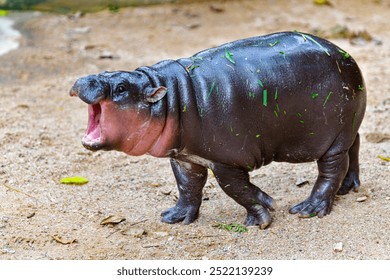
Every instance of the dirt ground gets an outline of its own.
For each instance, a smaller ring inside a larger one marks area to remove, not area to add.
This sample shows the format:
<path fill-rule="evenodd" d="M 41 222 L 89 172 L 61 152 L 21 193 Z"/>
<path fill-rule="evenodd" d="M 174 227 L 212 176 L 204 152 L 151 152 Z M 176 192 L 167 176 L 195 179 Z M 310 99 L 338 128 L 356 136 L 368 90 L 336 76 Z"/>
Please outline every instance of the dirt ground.
<path fill-rule="evenodd" d="M 114 12 L 106 11 L 87 15 L 30 14 L 16 25 L 23 33 L 20 48 L 0 57 L 0 259 L 322 259 L 390 259 L 390 163 L 377 157 L 390 157 L 390 139 L 383 134 L 390 134 L 390 69 L 390 0 L 330 0 L 331 5 L 317 6 L 311 1 L 271 0 L 257 1 L 245 0 L 127 8 Z M 309 194 L 317 174 L 315 163 L 297 164 L 273 163 L 251 173 L 252 182 L 276 199 L 277 205 L 271 226 L 265 230 L 253 227 L 243 234 L 212 227 L 217 223 L 243 223 L 247 212 L 222 192 L 211 174 L 204 191 L 204 198 L 199 219 L 191 225 L 176 224 L 172 225 L 160 222 L 160 213 L 175 204 L 177 192 L 168 159 L 158 159 L 148 156 L 130 157 L 118 152 L 91 152 L 83 148 L 80 141 L 87 125 L 87 109 L 85 104 L 67 94 L 77 77 L 106 70 L 130 70 L 142 65 L 149 65 L 164 59 L 186 57 L 204 49 L 237 39 L 284 30 L 293 30 L 321 34 L 348 51 L 359 64 L 364 75 L 368 92 L 368 104 L 365 118 L 361 128 L 361 186 L 358 192 L 338 197 L 331 214 L 323 218 L 302 219 L 288 213 L 289 207 L 305 199 Z M 60 178 L 77 175 L 89 178 L 88 184 L 78 186 L 59 184 Z M 101 225 L 102 221 L 112 215 L 121 223 Z M 310 182 L 299 188 L 296 183 L 301 177 Z"/>

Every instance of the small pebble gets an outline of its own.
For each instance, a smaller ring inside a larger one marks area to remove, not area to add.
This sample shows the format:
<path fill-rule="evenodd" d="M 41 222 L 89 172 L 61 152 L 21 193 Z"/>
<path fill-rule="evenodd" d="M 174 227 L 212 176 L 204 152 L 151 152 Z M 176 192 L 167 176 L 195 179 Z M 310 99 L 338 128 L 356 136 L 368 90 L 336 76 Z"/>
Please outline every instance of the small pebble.
<path fill-rule="evenodd" d="M 130 236 L 136 238 L 141 238 L 146 235 L 147 235 L 147 231 L 142 228 L 129 228 L 121 231 L 122 235 L 125 235 Z"/>
<path fill-rule="evenodd" d="M 158 237 L 165 237 L 169 235 L 169 233 L 167 232 L 162 232 L 156 231 L 158 232 L 153 232 L 153 236 Z"/>
<path fill-rule="evenodd" d="M 301 187 L 307 184 L 309 184 L 309 181 L 304 178 L 298 178 L 295 183 L 296 186 Z"/>
<path fill-rule="evenodd" d="M 358 202 L 362 202 L 366 200 L 367 200 L 368 197 L 366 196 L 362 196 L 360 197 L 359 197 L 355 200 Z"/>
<path fill-rule="evenodd" d="M 342 252 L 343 248 L 343 243 L 341 242 L 339 242 L 335 244 L 333 250 L 336 252 Z"/>
<path fill-rule="evenodd" d="M 167 196 L 171 194 L 172 190 L 172 188 L 170 187 L 163 187 L 159 189 L 159 192 L 162 194 Z"/>

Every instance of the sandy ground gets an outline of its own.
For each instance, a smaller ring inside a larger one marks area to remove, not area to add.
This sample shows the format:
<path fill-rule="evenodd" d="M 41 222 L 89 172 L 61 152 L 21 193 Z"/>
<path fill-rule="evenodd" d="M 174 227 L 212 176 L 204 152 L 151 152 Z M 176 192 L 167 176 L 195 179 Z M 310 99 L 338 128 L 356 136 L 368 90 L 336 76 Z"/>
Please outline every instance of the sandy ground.
<path fill-rule="evenodd" d="M 390 157 L 390 139 L 383 137 L 379 142 L 371 137 L 390 133 L 389 121 L 390 115 L 390 38 L 390 1 L 357 0 L 343 1 L 330 0 L 332 5 L 316 6 L 310 1 L 249 1 L 211 2 L 121 9 L 116 14 L 108 11 L 78 17 L 52 14 L 31 15 L 17 26 L 22 30 L 21 48 L 0 57 L 0 259 L 390 259 L 390 163 L 377 157 Z M 318 32 L 348 51 L 358 62 L 365 77 L 368 91 L 368 105 L 365 119 L 360 130 L 362 136 L 361 151 L 361 187 L 359 192 L 337 198 L 332 213 L 324 218 L 301 219 L 287 213 L 290 206 L 301 201 L 309 195 L 316 176 L 316 163 L 292 165 L 276 162 L 251 173 L 252 181 L 277 200 L 278 207 L 272 214 L 274 221 L 265 231 L 252 226 L 247 233 L 236 233 L 213 227 L 215 223 L 242 223 L 247 212 L 222 192 L 211 175 L 204 191 L 204 198 L 199 219 L 189 226 L 178 224 L 172 225 L 160 223 L 160 212 L 173 205 L 178 196 L 168 160 L 149 157 L 130 157 L 118 152 L 89 152 L 82 147 L 80 140 L 86 129 L 87 107 L 77 99 L 68 97 L 69 89 L 78 77 L 106 70 L 133 69 L 141 65 L 149 65 L 164 59 L 185 57 L 203 49 L 241 38 L 285 30 L 297 30 L 307 32 Z M 88 184 L 80 186 L 59 184 L 61 178 L 77 175 L 90 179 Z M 340 36 L 340 27 L 346 27 L 352 33 L 365 32 L 372 36 L 372 41 L 359 37 L 353 40 Z M 116 224 L 101 225 L 102 220 L 112 215 L 125 221 Z M 310 182 L 300 188 L 295 184 L 300 177 Z M 342 243 L 342 250 L 335 250 L 336 243 Z"/>

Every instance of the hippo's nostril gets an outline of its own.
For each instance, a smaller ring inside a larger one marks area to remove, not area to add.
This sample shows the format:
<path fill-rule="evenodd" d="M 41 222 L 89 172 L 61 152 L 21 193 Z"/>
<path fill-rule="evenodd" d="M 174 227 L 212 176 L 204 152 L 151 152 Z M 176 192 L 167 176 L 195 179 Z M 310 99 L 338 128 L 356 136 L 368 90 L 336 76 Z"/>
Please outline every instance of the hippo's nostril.
<path fill-rule="evenodd" d="M 77 96 L 85 102 L 89 104 L 96 104 L 106 96 L 106 90 L 103 82 L 98 76 L 94 75 L 90 75 L 77 80 L 70 91 L 70 96 Z"/>
<path fill-rule="evenodd" d="M 70 96 L 78 96 L 78 91 L 72 87 L 72 88 L 69 93 Z"/>

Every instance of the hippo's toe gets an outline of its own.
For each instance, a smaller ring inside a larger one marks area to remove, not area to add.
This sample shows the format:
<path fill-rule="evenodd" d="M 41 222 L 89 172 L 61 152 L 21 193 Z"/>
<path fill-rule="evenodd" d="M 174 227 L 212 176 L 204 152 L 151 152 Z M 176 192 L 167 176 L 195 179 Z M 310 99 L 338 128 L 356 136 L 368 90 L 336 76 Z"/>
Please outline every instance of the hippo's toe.
<path fill-rule="evenodd" d="M 292 214 L 297 214 L 302 218 L 308 218 L 312 217 L 317 216 L 321 218 L 330 213 L 331 211 L 332 206 L 333 202 L 329 199 L 319 200 L 314 200 L 309 198 L 304 201 L 290 208 L 289 212 Z"/>
<path fill-rule="evenodd" d="M 199 213 L 199 208 L 191 206 L 182 207 L 177 205 L 173 207 L 166 210 L 161 213 L 162 218 L 162 222 L 168 223 L 171 224 L 177 223 L 183 221 L 187 225 L 194 222 L 198 217 Z"/>
<path fill-rule="evenodd" d="M 269 212 L 266 208 L 262 206 L 257 204 L 250 209 L 248 209 L 248 212 L 247 217 L 245 221 L 245 225 L 248 226 L 258 226 L 262 229 L 264 229 L 271 224 L 272 220 L 271 216 Z"/>

